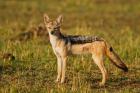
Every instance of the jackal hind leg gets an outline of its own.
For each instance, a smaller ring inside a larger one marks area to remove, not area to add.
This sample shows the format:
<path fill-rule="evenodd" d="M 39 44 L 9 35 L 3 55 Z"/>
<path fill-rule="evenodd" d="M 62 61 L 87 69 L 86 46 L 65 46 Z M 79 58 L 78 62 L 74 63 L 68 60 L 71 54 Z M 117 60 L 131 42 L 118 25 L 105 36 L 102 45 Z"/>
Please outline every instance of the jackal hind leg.
<path fill-rule="evenodd" d="M 92 55 L 92 57 L 95 63 L 99 68 L 102 74 L 102 80 L 99 84 L 100 86 L 104 86 L 105 83 L 107 78 L 107 72 L 104 66 L 104 61 L 103 63 L 104 59 L 103 61 L 103 56 L 98 56 Z"/>

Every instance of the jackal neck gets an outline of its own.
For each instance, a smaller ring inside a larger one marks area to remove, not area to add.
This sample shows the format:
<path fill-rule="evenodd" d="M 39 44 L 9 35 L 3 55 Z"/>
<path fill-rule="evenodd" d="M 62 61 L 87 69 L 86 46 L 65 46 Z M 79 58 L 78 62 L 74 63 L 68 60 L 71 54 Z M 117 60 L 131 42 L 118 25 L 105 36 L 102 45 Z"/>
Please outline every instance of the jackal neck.
<path fill-rule="evenodd" d="M 54 46 L 55 46 L 57 42 L 58 41 L 63 37 L 62 32 L 61 34 L 60 29 L 58 30 L 59 29 L 49 32 L 50 41 L 53 47 Z"/>

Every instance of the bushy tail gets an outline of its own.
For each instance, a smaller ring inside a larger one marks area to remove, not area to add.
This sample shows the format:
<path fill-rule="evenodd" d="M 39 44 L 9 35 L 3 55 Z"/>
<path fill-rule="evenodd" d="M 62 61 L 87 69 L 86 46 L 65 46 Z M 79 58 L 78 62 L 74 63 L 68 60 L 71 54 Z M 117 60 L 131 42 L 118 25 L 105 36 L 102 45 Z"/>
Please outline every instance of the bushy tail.
<path fill-rule="evenodd" d="M 123 71 L 128 72 L 128 68 L 127 67 L 118 55 L 117 52 L 116 54 L 112 47 L 108 44 L 106 42 L 106 54 L 109 58 L 112 63 L 117 67 L 123 70 Z"/>

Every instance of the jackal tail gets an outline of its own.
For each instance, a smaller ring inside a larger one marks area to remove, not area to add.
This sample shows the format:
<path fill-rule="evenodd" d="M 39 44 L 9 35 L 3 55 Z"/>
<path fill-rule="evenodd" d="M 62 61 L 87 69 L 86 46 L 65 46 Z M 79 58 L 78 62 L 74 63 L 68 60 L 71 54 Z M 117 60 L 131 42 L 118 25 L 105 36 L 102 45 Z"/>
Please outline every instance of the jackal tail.
<path fill-rule="evenodd" d="M 117 67 L 121 69 L 126 72 L 128 72 L 128 68 L 127 67 L 118 55 L 108 43 L 104 43 L 106 44 L 106 54 L 109 58 L 111 62 L 112 63 Z"/>

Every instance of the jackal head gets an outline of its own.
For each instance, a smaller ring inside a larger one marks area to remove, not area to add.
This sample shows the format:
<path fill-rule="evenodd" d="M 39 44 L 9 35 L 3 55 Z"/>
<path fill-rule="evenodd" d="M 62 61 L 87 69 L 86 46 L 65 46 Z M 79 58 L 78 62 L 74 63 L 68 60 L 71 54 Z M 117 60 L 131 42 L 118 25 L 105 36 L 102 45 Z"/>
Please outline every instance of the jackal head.
<path fill-rule="evenodd" d="M 61 34 L 60 32 L 60 28 L 62 21 L 62 15 L 58 16 L 59 17 L 55 20 L 50 20 L 49 16 L 46 14 L 44 14 L 44 20 L 45 26 L 47 29 L 49 33 L 49 34 L 57 36 Z"/>

